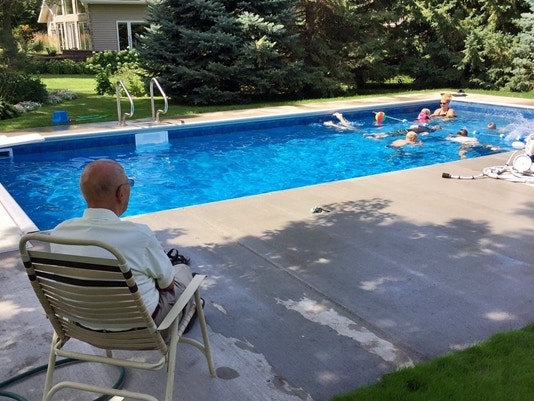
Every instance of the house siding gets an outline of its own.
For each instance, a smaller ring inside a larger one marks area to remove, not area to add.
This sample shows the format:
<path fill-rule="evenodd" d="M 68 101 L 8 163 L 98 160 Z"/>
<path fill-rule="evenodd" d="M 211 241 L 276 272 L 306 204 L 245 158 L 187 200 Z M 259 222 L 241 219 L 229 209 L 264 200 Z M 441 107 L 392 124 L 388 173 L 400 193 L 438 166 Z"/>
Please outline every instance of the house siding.
<path fill-rule="evenodd" d="M 117 35 L 117 21 L 146 21 L 147 17 L 147 9 L 146 5 L 109 5 L 89 4 L 89 17 L 93 48 L 94 51 L 119 50 Z"/>

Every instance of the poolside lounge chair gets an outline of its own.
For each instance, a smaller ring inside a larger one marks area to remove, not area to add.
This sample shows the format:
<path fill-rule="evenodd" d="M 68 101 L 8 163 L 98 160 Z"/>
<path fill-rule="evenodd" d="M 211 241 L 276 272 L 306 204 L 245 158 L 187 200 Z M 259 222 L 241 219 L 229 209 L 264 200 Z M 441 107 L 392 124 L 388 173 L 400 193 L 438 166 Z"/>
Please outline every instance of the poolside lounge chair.
<path fill-rule="evenodd" d="M 166 401 L 172 400 L 177 346 L 178 341 L 195 346 L 205 355 L 210 375 L 215 376 L 207 330 L 198 287 L 206 276 L 197 274 L 162 323 L 157 328 L 137 290 L 137 286 L 126 261 L 119 251 L 100 241 L 77 240 L 55 237 L 40 233 L 25 234 L 20 240 L 19 247 L 22 259 L 32 286 L 54 330 L 48 368 L 44 388 L 43 400 L 50 400 L 58 390 L 66 388 L 144 400 L 158 400 L 151 395 L 78 382 L 64 381 L 52 386 L 56 356 L 138 369 L 157 370 L 167 366 Z M 50 243 L 103 248 L 111 254 L 109 259 L 61 254 L 48 251 Z M 114 357 L 111 350 L 124 350 L 131 351 L 152 350 L 156 352 L 155 361 L 145 361 Z M 181 337 L 196 308 L 203 342 Z M 69 350 L 65 347 L 70 338 L 82 341 L 105 351 L 105 355 L 89 351 Z M 106 327 L 106 323 L 131 328 L 122 331 L 96 330 L 87 327 Z M 169 343 L 165 343 L 160 331 L 169 328 L 171 332 Z M 197 306 L 187 311 L 186 305 L 194 297 Z M 179 316 L 182 309 L 186 315 L 180 322 Z"/>

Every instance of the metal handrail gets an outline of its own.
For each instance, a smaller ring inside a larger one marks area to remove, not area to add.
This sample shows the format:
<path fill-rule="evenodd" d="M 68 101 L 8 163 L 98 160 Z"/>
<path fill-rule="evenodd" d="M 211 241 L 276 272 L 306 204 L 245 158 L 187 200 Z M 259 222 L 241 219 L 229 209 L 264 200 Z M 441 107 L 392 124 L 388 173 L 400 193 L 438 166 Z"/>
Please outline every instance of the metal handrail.
<path fill-rule="evenodd" d="M 132 98 L 130 94 L 122 81 L 123 80 L 118 80 L 116 84 L 117 105 L 118 119 L 118 126 L 124 126 L 126 125 L 125 121 L 127 117 L 132 117 L 134 113 L 134 103 Z M 128 98 L 130 102 L 131 110 L 130 108 L 130 113 L 121 114 L 121 88 L 123 89 Z"/>
<path fill-rule="evenodd" d="M 160 113 L 166 114 L 168 110 L 168 101 L 167 97 L 162 88 L 160 84 L 156 78 L 152 78 L 150 81 L 150 95 L 151 99 L 152 117 L 152 121 L 156 123 L 160 123 Z M 159 109 L 155 112 L 154 95 L 154 83 L 155 83 L 164 99 L 164 110 Z"/>

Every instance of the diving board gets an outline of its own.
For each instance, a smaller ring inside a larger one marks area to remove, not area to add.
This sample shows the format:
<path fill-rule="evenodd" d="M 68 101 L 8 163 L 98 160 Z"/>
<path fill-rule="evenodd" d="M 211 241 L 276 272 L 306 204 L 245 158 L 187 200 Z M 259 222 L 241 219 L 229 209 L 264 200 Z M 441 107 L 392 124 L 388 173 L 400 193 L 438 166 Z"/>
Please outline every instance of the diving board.
<path fill-rule="evenodd" d="M 45 139 L 43 136 L 37 133 L 28 134 L 13 136 L 0 135 L 0 148 L 9 147 L 13 146 L 26 144 L 31 143 L 44 141 Z"/>

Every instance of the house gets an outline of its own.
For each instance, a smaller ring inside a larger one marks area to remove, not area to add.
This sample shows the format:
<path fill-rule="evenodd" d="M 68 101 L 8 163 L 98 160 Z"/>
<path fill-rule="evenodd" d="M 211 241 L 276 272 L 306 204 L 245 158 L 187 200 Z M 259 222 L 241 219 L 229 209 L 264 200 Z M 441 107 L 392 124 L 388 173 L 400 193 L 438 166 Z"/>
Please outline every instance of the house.
<path fill-rule="evenodd" d="M 57 41 L 61 50 L 89 50 L 96 51 L 132 49 L 136 47 L 136 35 L 143 32 L 146 25 L 147 7 L 147 0 L 43 0 L 38 19 L 38 23 L 46 23 L 48 36 Z"/>

